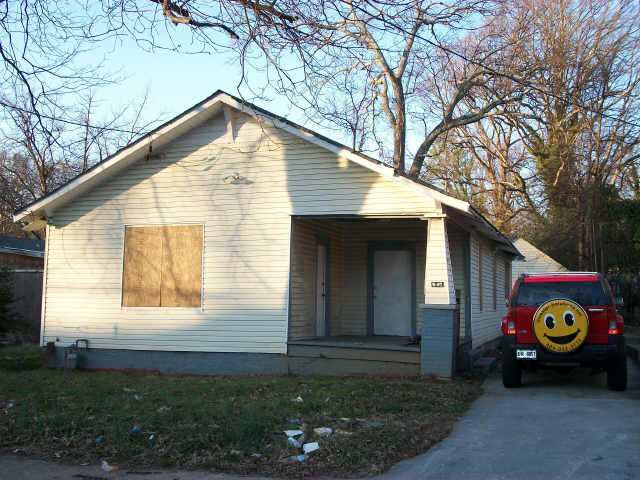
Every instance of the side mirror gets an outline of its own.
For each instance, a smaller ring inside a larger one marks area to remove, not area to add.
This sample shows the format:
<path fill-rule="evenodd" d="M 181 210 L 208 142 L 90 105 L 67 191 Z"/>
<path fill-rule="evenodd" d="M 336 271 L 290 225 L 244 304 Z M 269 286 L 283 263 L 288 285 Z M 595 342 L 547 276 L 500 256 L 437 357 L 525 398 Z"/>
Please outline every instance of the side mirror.
<path fill-rule="evenodd" d="M 616 297 L 615 300 L 616 305 L 616 309 L 623 309 L 624 307 L 624 301 L 623 297 Z"/>

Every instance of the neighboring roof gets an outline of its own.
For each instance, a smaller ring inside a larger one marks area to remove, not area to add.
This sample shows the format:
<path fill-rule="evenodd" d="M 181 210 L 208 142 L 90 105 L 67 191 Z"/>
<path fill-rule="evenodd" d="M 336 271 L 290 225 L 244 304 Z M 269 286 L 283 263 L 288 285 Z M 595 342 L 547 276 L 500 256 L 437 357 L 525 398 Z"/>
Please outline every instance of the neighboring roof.
<path fill-rule="evenodd" d="M 127 167 L 140 159 L 152 154 L 153 149 L 161 148 L 180 135 L 217 114 L 225 107 L 232 107 L 261 121 L 265 121 L 292 134 L 337 154 L 442 204 L 462 212 L 476 219 L 478 224 L 506 250 L 516 255 L 520 254 L 513 244 L 496 229 L 475 209 L 467 202 L 457 198 L 428 183 L 403 175 L 396 174 L 393 168 L 375 159 L 355 151 L 349 147 L 236 97 L 218 89 L 214 94 L 123 148 L 77 177 L 19 211 L 14 216 L 14 221 L 32 221 L 39 229 L 43 226 L 47 216 L 57 208 L 83 193 L 106 178 Z"/>
<path fill-rule="evenodd" d="M 5 236 L 0 235 L 0 253 L 9 253 L 26 256 L 44 258 L 44 241 L 40 240 L 34 240 L 30 239 Z"/>
<path fill-rule="evenodd" d="M 518 238 L 513 243 L 525 258 L 517 264 L 514 261 L 513 269 L 521 273 L 525 272 L 530 273 L 555 272 L 567 271 L 567 268 L 529 242 L 522 238 Z"/>

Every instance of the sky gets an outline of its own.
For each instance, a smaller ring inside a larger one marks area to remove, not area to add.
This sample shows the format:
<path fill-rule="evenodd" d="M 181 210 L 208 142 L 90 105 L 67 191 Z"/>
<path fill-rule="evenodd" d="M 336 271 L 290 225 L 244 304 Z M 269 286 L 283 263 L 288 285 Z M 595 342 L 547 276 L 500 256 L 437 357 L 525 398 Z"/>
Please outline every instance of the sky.
<path fill-rule="evenodd" d="M 127 20 L 126 27 L 118 27 L 107 40 L 100 33 L 110 29 L 112 20 L 118 22 L 118 14 L 103 15 L 102 9 L 105 4 L 81 0 L 60 0 L 53 12 L 71 13 L 73 30 L 64 22 L 47 22 L 44 16 L 45 48 L 28 53 L 36 60 L 46 62 L 48 57 L 57 59 L 50 50 L 59 48 L 65 50 L 67 32 L 85 32 L 88 17 L 99 19 L 90 33 L 100 39 L 82 44 L 87 51 L 73 57 L 70 70 L 75 66 L 83 67 L 100 64 L 99 75 L 106 72 L 118 78 L 112 85 L 94 87 L 91 123 L 98 126 L 108 121 L 126 105 L 137 107 L 146 95 L 147 99 L 139 126 L 147 124 L 152 128 L 180 114 L 218 90 L 222 90 L 245 99 L 265 109 L 348 145 L 352 140 L 346 131 L 341 133 L 334 124 L 323 128 L 312 122 L 283 95 L 279 95 L 272 89 L 262 90 L 262 86 L 269 85 L 265 72 L 250 67 L 248 84 L 262 95 L 259 99 L 245 86 L 238 89 L 242 74 L 238 55 L 231 48 L 196 54 L 183 53 L 194 46 L 191 28 L 181 25 L 175 26 L 163 19 L 155 3 L 142 3 L 148 10 L 137 20 L 135 10 Z M 137 43 L 129 31 L 137 29 L 140 42 L 148 42 L 151 34 L 145 20 L 159 19 L 153 32 L 158 42 L 167 45 L 173 42 L 179 44 L 179 49 L 157 49 L 150 51 Z M 422 138 L 423 126 L 413 130 L 410 125 L 407 134 L 407 152 L 415 151 Z M 83 109 L 77 90 L 60 100 L 64 104 Z M 382 114 L 376 127 L 378 134 L 388 135 L 386 119 Z M 228 34 L 214 29 L 216 43 L 229 43 Z M 14 33 L 22 31 L 19 19 L 22 14 L 16 10 L 13 14 Z M 392 149 L 392 142 L 390 137 L 384 149 L 389 153 Z M 14 38 L 19 56 L 20 43 Z M 56 89 L 55 84 L 46 87 Z M 58 29 L 57 24 L 66 25 Z M 31 41 L 31 50 L 35 44 Z"/>
<path fill-rule="evenodd" d="M 165 50 L 147 51 L 138 46 L 132 38 L 116 41 L 110 41 L 98 47 L 90 54 L 95 57 L 104 56 L 106 69 L 122 79 L 115 84 L 99 88 L 96 93 L 101 101 L 99 107 L 105 116 L 130 102 L 137 103 L 147 92 L 148 98 L 144 112 L 145 120 L 163 122 L 181 113 L 210 95 L 219 89 L 236 96 L 240 96 L 271 112 L 285 117 L 292 121 L 309 127 L 339 141 L 348 141 L 337 136 L 335 131 L 324 130 L 316 125 L 311 125 L 300 111 L 294 108 L 286 98 L 272 91 L 267 93 L 267 98 L 256 99 L 245 89 L 238 90 L 238 84 L 241 78 L 241 69 L 236 56 L 230 50 L 207 54 L 191 54 Z M 259 71 L 251 70 L 250 74 L 256 85 L 264 84 L 266 80 L 264 75 Z"/>

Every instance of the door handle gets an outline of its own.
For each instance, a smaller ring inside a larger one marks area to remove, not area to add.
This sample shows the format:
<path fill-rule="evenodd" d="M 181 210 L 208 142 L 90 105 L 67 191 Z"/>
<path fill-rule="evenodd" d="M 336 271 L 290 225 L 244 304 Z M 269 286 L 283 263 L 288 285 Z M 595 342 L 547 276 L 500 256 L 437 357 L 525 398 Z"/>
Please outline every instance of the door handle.
<path fill-rule="evenodd" d="M 590 312 L 603 312 L 604 310 L 604 308 L 588 308 L 587 310 Z"/>

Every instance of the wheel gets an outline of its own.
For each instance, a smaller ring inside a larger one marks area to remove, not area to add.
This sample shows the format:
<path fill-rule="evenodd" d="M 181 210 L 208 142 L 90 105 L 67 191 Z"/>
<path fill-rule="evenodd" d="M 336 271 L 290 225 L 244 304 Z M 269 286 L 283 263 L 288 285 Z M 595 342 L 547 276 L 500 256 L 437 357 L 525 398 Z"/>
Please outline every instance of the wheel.
<path fill-rule="evenodd" d="M 627 389 L 627 373 L 626 356 L 624 355 L 617 354 L 607 362 L 607 385 L 610 390 L 623 391 Z"/>
<path fill-rule="evenodd" d="M 513 353 L 507 351 L 503 358 L 503 366 L 502 371 L 503 385 L 507 388 L 518 388 L 521 386 L 522 370 L 522 365 L 515 357 Z"/>

